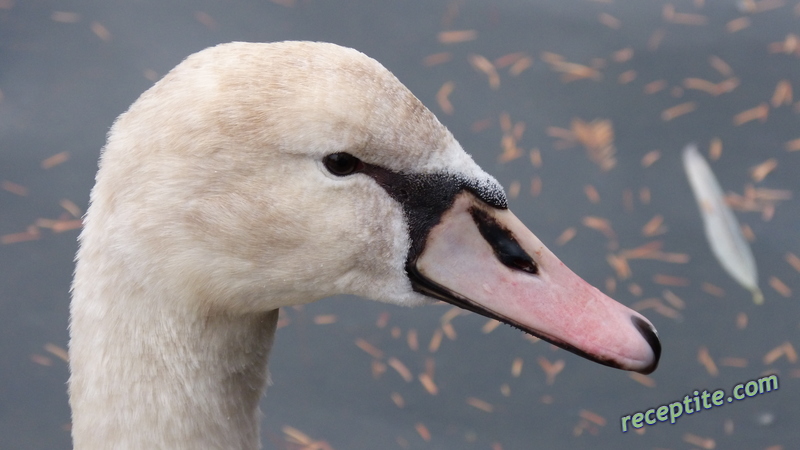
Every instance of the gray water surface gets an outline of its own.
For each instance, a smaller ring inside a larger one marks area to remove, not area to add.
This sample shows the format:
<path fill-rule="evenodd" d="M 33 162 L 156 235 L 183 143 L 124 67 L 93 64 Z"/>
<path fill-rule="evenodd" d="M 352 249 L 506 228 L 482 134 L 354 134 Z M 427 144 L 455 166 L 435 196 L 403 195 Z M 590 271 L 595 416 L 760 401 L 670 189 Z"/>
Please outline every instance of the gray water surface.
<path fill-rule="evenodd" d="M 512 193 L 511 208 L 572 270 L 602 289 L 615 280 L 614 298 L 627 305 L 662 296 L 667 289 L 686 302 L 677 319 L 644 309 L 659 331 L 664 349 L 661 363 L 647 387 L 624 372 L 597 365 L 541 342 L 533 343 L 508 326 L 484 334 L 486 319 L 469 313 L 451 319 L 456 339 L 445 338 L 434 353 L 428 347 L 449 307 L 400 308 L 356 298 L 334 298 L 285 312 L 271 360 L 272 387 L 263 401 L 262 439 L 266 449 L 297 449 L 285 432 L 288 425 L 336 449 L 603 449 L 796 448 L 800 366 L 785 355 L 765 365 L 764 355 L 782 344 L 800 350 L 800 274 L 786 262 L 787 254 L 800 255 L 798 194 L 800 151 L 786 151 L 786 143 L 800 137 L 798 94 L 786 104 L 769 105 L 781 79 L 800 91 L 800 51 L 792 47 L 792 34 L 800 34 L 800 9 L 795 1 L 752 3 L 767 11 L 746 12 L 734 1 L 618 2 L 555 0 L 480 2 L 452 1 L 288 1 L 275 3 L 232 0 L 199 2 L 0 0 L 0 223 L 0 237 L 20 233 L 39 219 L 74 219 L 61 204 L 65 198 L 85 211 L 99 153 L 111 122 L 156 80 L 190 53 L 224 41 L 324 40 L 357 48 L 387 66 L 445 123 L 469 152 Z M 53 348 L 66 348 L 69 292 L 77 230 L 54 233 L 43 227 L 37 240 L 0 245 L 0 449 L 70 449 L 67 367 Z M 742 194 L 746 185 L 792 192 L 793 199 L 778 202 L 769 221 L 759 212 L 735 212 L 756 236 L 752 246 L 766 300 L 760 307 L 725 273 L 708 249 L 697 208 L 680 164 L 680 149 L 694 141 L 706 156 L 714 138 L 721 140 L 723 152 L 711 165 L 724 189 Z M 695 390 L 727 389 L 767 373 L 779 374 L 780 390 L 643 428 L 644 434 L 620 432 L 620 417 L 681 399 Z M 579 143 L 565 149 L 552 127 L 569 130 L 574 119 L 611 121 L 616 165 L 603 171 Z M 666 252 L 689 255 L 688 263 L 631 259 L 631 278 L 621 279 L 607 262 L 607 254 L 658 240 Z M 515 76 L 499 67 L 499 89 L 491 89 L 485 75 L 469 64 L 470 55 L 481 55 L 491 61 L 517 51 L 534 60 L 531 66 Z M 526 127 L 517 144 L 523 155 L 509 162 L 500 162 L 503 114 Z M 591 78 L 565 82 L 544 51 L 597 71 Z M 717 83 L 736 77 L 739 86 L 719 96 L 686 86 L 687 77 Z M 608 219 L 616 236 L 613 240 L 582 224 L 586 216 Z M 452 114 L 444 113 L 435 96 L 444 83 L 453 81 Z M 448 30 L 474 30 L 474 40 L 442 44 L 439 33 Z M 438 395 L 430 395 L 415 377 L 433 364 Z M 736 125 L 736 115 L 765 103 L 768 116 Z M 758 183 L 751 178 L 751 168 L 774 157 L 777 167 Z M 565 366 L 550 385 L 538 361 L 542 358 Z M 648 237 L 641 230 L 656 214 L 663 217 L 665 233 Z M 666 109 L 691 101 L 695 110 L 667 121 L 661 117 Z M 389 364 L 391 357 L 403 363 L 414 376 L 408 383 Z M 716 376 L 697 360 L 704 347 L 719 369 Z M 383 358 L 374 358 L 356 345 L 360 339 L 383 351 Z M 41 161 L 65 151 L 67 160 L 46 170 Z M 792 290 L 787 298 L 769 284 L 774 277 Z M 733 71 L 727 75 L 708 63 L 715 55 Z M 425 57 L 444 52 L 448 61 L 430 67 Z M 561 246 L 556 240 L 572 226 L 576 237 Z M 656 149 L 661 157 L 646 168 L 641 159 Z M 534 168 L 529 150 L 539 149 L 543 165 Z M 516 358 L 524 361 L 518 377 L 511 373 Z M 538 196 L 530 192 L 534 177 L 542 183 Z M 600 200 L 591 202 L 585 192 L 590 184 Z M 666 286 L 664 276 L 675 277 L 683 286 Z M 409 333 L 417 335 L 418 349 L 409 346 Z"/>

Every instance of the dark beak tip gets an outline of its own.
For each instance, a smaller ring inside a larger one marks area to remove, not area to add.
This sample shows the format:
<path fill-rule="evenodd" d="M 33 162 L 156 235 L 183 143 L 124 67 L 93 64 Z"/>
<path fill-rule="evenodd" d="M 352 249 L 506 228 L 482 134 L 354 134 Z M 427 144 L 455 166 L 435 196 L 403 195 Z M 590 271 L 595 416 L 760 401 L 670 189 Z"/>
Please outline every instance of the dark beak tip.
<path fill-rule="evenodd" d="M 649 365 L 638 371 L 637 372 L 644 374 L 649 374 L 656 370 L 661 356 L 661 345 L 656 331 L 654 327 L 640 317 L 636 316 L 631 317 L 632 322 L 637 329 L 650 346 L 653 352 L 654 356 L 653 362 Z"/>

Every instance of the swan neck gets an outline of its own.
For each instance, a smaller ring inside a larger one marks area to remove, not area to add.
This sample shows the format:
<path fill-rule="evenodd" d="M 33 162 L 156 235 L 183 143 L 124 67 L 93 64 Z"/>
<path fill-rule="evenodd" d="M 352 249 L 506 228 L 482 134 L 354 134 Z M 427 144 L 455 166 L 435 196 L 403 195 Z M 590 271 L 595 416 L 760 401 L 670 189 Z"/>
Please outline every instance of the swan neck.
<path fill-rule="evenodd" d="M 277 324 L 278 310 L 242 315 L 199 313 L 176 305 L 202 304 L 204 299 L 181 299 L 147 291 L 116 278 L 113 288 L 101 282 L 90 287 L 80 282 L 85 268 L 79 262 L 73 292 L 70 352 L 71 359 L 70 400 L 73 413 L 73 437 L 75 450 L 108 448 L 231 449 L 259 449 L 259 417 L 258 404 L 267 383 L 267 362 Z"/>

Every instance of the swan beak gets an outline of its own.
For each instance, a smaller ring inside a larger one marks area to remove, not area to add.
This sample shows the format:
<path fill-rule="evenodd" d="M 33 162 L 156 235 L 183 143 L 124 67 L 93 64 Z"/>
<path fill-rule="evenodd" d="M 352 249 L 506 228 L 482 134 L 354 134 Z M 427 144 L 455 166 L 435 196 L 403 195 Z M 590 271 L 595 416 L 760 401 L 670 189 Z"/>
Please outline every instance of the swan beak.
<path fill-rule="evenodd" d="M 655 329 L 646 318 L 608 297 L 570 270 L 510 211 L 493 208 L 477 200 L 470 193 L 462 193 L 455 200 L 452 207 L 443 214 L 439 223 L 431 229 L 421 253 L 407 268 L 415 289 L 422 293 L 513 326 L 586 358 L 605 365 L 648 374 L 656 369 L 662 349 Z"/>

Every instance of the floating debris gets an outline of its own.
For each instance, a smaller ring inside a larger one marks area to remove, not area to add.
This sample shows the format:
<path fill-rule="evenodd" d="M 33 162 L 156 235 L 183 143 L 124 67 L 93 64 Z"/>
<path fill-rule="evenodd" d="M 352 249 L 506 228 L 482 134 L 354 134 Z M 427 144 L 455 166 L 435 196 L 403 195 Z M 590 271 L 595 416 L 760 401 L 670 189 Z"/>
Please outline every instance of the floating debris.
<path fill-rule="evenodd" d="M 560 359 L 552 363 L 544 357 L 540 356 L 537 361 L 540 366 L 546 374 L 546 385 L 554 385 L 556 376 L 564 369 L 565 365 L 565 360 Z"/>
<path fill-rule="evenodd" d="M 473 30 L 455 30 L 451 31 L 443 31 L 438 34 L 438 39 L 440 43 L 445 44 L 451 44 L 465 42 L 475 40 L 477 37 L 477 31 Z"/>
<path fill-rule="evenodd" d="M 678 117 L 689 113 L 697 109 L 697 103 L 693 101 L 685 102 L 669 108 L 663 111 L 661 115 L 662 120 L 666 121 L 670 121 Z"/>
<path fill-rule="evenodd" d="M 494 406 L 487 402 L 483 400 L 473 397 L 468 397 L 466 401 L 469 405 L 486 412 L 490 413 L 494 411 Z"/>
<path fill-rule="evenodd" d="M 496 91 L 500 86 L 500 80 L 499 75 L 495 67 L 488 59 L 481 55 L 475 54 L 470 54 L 468 59 L 473 68 L 483 73 L 487 76 L 490 88 Z"/>
<path fill-rule="evenodd" d="M 707 450 L 712 450 L 716 448 L 716 444 L 714 439 L 710 438 L 706 438 L 690 433 L 686 433 L 683 437 L 684 442 L 688 443 L 697 447 Z"/>
<path fill-rule="evenodd" d="M 431 439 L 431 434 L 427 427 L 422 423 L 418 423 L 414 426 L 417 432 L 424 441 L 429 442 Z"/>
<path fill-rule="evenodd" d="M 426 56 L 423 60 L 423 66 L 430 67 L 442 64 L 448 62 L 452 60 L 452 53 L 448 52 L 441 52 L 433 54 Z"/>
<path fill-rule="evenodd" d="M 440 108 L 444 113 L 449 115 L 453 114 L 454 110 L 453 106 L 449 99 L 450 94 L 453 92 L 455 86 L 452 80 L 444 83 L 437 93 L 436 98 L 438 104 Z"/>
<path fill-rule="evenodd" d="M 699 363 L 703 365 L 711 376 L 715 377 L 719 375 L 719 371 L 716 364 L 713 359 L 710 355 L 707 347 L 703 346 L 699 349 L 697 358 Z"/>
<path fill-rule="evenodd" d="M 630 378 L 646 387 L 653 388 L 656 386 L 656 381 L 652 377 L 635 372 L 631 372 L 628 374 Z"/>
<path fill-rule="evenodd" d="M 51 156 L 45 159 L 41 163 L 41 167 L 44 169 L 49 169 L 65 162 L 69 159 L 70 155 L 68 151 L 64 151 Z"/>
<path fill-rule="evenodd" d="M 725 202 L 722 190 L 708 164 L 699 153 L 695 145 L 691 144 L 683 150 L 683 159 L 684 167 L 702 216 L 706 237 L 716 258 L 725 270 L 738 282 L 753 293 L 753 299 L 756 304 L 763 304 L 763 295 L 758 286 L 758 280 L 755 262 L 749 246 L 743 236 L 738 222 L 728 206 Z"/>
<path fill-rule="evenodd" d="M 6 180 L 4 180 L 1 185 L 2 189 L 12 193 L 19 196 L 28 196 L 28 188 L 13 182 Z"/>

